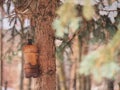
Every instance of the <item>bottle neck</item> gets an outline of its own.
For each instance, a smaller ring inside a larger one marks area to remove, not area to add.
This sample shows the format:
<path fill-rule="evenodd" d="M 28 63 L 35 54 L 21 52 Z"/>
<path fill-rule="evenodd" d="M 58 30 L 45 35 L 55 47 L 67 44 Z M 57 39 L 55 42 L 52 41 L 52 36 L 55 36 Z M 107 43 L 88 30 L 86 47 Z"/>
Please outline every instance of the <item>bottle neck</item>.
<path fill-rule="evenodd" d="M 28 43 L 26 44 L 31 45 L 32 45 L 32 39 L 28 39 Z"/>

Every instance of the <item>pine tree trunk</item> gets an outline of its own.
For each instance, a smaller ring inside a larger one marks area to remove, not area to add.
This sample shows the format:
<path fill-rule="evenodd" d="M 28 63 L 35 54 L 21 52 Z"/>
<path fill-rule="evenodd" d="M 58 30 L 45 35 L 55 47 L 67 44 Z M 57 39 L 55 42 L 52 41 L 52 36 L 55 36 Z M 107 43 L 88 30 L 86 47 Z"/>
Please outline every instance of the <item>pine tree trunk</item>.
<path fill-rule="evenodd" d="M 55 11 L 57 2 L 56 0 L 38 0 L 37 6 L 38 5 L 37 9 L 34 11 L 37 13 L 36 16 L 37 19 L 35 20 L 36 24 L 37 25 L 35 29 L 36 39 L 36 44 L 39 50 L 39 58 L 38 62 L 40 66 L 40 76 L 37 78 L 36 79 L 35 87 L 34 90 L 56 90 L 56 69 L 55 54 L 55 50 L 54 35 L 54 31 L 51 26 L 52 26 L 52 22 L 55 15 Z"/>

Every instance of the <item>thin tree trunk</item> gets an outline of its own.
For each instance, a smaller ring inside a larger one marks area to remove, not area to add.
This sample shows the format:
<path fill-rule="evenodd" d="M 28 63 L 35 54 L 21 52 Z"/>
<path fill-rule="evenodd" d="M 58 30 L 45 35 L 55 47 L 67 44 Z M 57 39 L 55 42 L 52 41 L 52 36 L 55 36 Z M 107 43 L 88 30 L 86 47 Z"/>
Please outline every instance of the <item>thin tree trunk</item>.
<path fill-rule="evenodd" d="M 77 62 L 79 59 L 79 46 L 78 37 L 76 36 L 73 41 L 72 50 L 73 48 L 73 54 L 71 56 L 72 65 L 70 75 L 70 89 L 68 90 L 75 90 L 75 86 L 76 82 L 75 84 L 76 74 L 77 66 Z"/>
<path fill-rule="evenodd" d="M 31 87 L 32 82 L 32 78 L 27 79 L 29 78 L 24 78 L 23 86 L 23 90 L 32 90 L 32 85 Z"/>
<path fill-rule="evenodd" d="M 80 75 L 80 90 L 85 90 L 85 77 L 82 75 Z M 83 55 L 85 50 L 84 49 L 84 43 L 81 37 L 80 39 L 82 48 L 81 59 Z M 81 60 L 82 62 L 82 59 Z"/>
<path fill-rule="evenodd" d="M 91 90 L 91 81 L 90 76 L 85 76 L 81 75 L 80 78 L 80 90 Z M 84 37 L 82 40 L 82 56 L 86 55 L 88 52 L 88 44 L 86 39 Z"/>
<path fill-rule="evenodd" d="M 35 29 L 37 30 L 35 31 L 36 37 L 36 44 L 39 50 L 39 58 L 38 62 L 40 66 L 40 75 L 37 79 L 36 77 L 36 82 L 34 90 L 56 90 L 56 69 L 55 54 L 55 50 L 54 35 L 54 31 L 51 26 L 52 24 L 53 19 L 55 15 L 55 11 L 57 2 L 56 0 L 38 0 L 37 6 L 38 4 L 38 9 L 34 10 L 40 15 L 35 15 L 37 16 L 36 25 L 37 25 Z"/>
<path fill-rule="evenodd" d="M 76 90 L 81 90 L 80 87 L 80 79 L 79 66 L 82 59 L 82 42 L 79 38 L 78 40 L 79 48 L 79 58 L 77 62 L 77 66 L 76 75 Z"/>
<path fill-rule="evenodd" d="M 7 90 L 8 84 L 7 80 L 5 83 L 5 90 Z"/>
<path fill-rule="evenodd" d="M 108 80 L 106 81 L 107 83 L 107 90 L 114 90 L 114 80 Z M 110 33 L 108 31 L 104 31 L 105 33 L 105 38 L 106 44 L 108 44 L 110 37 Z"/>
<path fill-rule="evenodd" d="M 21 63 L 21 69 L 20 82 L 20 90 L 24 90 L 23 87 L 24 76 L 23 67 L 24 61 L 23 54 L 22 52 Z M 23 38 L 21 36 L 21 42 L 23 45 Z"/>
<path fill-rule="evenodd" d="M 2 27 L 3 23 L 2 18 L 2 13 L 0 9 L 0 90 L 2 90 L 2 33 L 3 25 Z"/>
<path fill-rule="evenodd" d="M 32 90 L 31 86 L 32 80 L 30 77 L 28 85 L 28 90 Z"/>
<path fill-rule="evenodd" d="M 91 80 L 90 76 L 87 76 L 86 79 L 86 90 L 91 90 Z"/>
<path fill-rule="evenodd" d="M 56 73 L 56 90 L 60 90 L 59 79 L 58 75 Z"/>
<path fill-rule="evenodd" d="M 59 60 L 56 60 L 57 70 L 58 77 L 59 81 L 60 90 L 67 90 L 66 87 L 65 79 L 65 75 L 64 71 L 63 64 L 61 64 Z"/>

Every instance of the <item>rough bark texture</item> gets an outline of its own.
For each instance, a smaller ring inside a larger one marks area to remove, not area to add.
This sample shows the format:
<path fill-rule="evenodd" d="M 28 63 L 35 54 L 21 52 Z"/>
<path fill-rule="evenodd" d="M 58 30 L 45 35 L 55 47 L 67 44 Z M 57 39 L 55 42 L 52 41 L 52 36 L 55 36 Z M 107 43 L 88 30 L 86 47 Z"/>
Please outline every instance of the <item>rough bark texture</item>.
<path fill-rule="evenodd" d="M 39 8 L 35 10 L 37 14 L 36 17 L 38 18 L 35 20 L 36 24 L 35 32 L 36 34 L 36 43 L 38 47 L 39 51 L 39 58 L 38 62 L 40 66 L 40 75 L 36 80 L 35 86 L 34 90 L 56 90 L 56 67 L 55 56 L 55 52 L 54 35 L 54 31 L 51 26 L 52 26 L 52 22 L 55 15 L 55 11 L 57 2 L 56 0 L 38 0 L 38 4 L 37 2 L 38 7 L 36 8 Z"/>

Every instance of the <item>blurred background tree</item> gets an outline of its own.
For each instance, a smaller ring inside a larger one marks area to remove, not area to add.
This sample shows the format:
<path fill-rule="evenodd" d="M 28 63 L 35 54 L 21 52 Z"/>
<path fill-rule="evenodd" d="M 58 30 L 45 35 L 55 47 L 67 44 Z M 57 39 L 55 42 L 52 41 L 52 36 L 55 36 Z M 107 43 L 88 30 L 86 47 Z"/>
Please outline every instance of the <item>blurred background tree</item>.
<path fill-rule="evenodd" d="M 92 85 L 92 80 L 94 80 L 98 83 L 100 83 L 104 80 L 108 81 L 108 86 L 107 90 L 113 90 L 113 85 L 114 81 L 120 70 L 119 65 L 119 47 L 120 39 L 119 41 L 120 33 L 119 29 L 120 17 L 120 0 L 59 0 L 53 0 L 49 1 L 45 0 L 1 0 L 0 5 L 6 16 L 2 18 L 9 18 L 9 22 L 12 26 L 12 39 L 18 34 L 21 38 L 20 42 L 22 45 L 26 43 L 26 39 L 33 38 L 41 53 L 39 55 L 39 62 L 41 69 L 43 73 L 40 77 L 36 79 L 35 86 L 33 90 L 55 90 L 56 87 L 59 90 L 90 90 Z M 26 18 L 30 20 L 30 29 L 26 30 L 24 23 Z M 20 90 L 24 90 L 23 85 L 23 68 L 21 74 L 21 81 Z M 55 63 L 55 50 L 54 39 L 56 43 L 56 66 Z M 49 70 L 53 72 L 52 76 L 46 74 Z M 15 25 L 19 22 L 20 24 L 20 28 L 18 31 L 18 27 Z M 55 70 L 57 67 L 57 72 L 55 75 Z M 57 82 L 56 80 L 57 77 Z"/>

